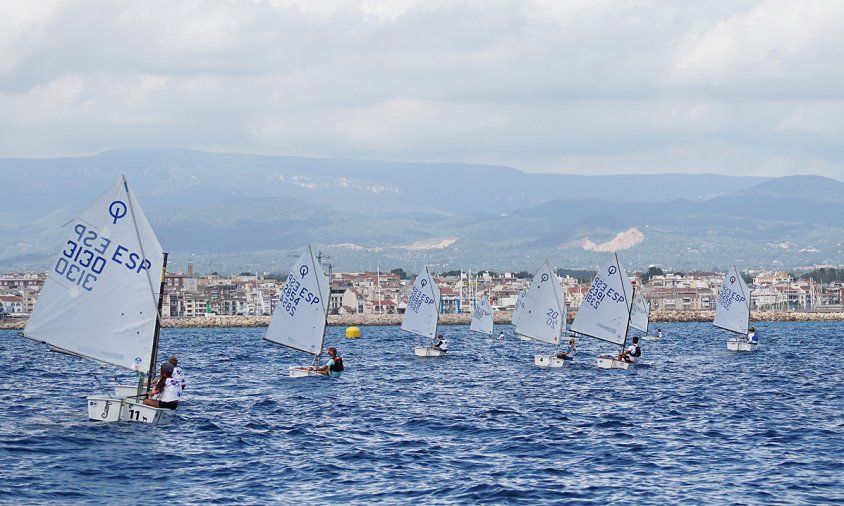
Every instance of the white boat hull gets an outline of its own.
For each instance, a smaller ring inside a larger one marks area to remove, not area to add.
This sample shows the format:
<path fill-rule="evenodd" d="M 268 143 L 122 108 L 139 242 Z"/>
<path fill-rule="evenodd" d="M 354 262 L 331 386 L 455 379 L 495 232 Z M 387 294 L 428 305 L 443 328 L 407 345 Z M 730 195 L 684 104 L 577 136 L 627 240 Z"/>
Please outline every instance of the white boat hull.
<path fill-rule="evenodd" d="M 120 416 L 122 405 L 122 399 L 104 396 L 88 396 L 87 399 L 89 419 L 93 421 L 112 422 L 120 421 Z"/>
<path fill-rule="evenodd" d="M 661 338 L 657 336 L 649 335 L 647 335 L 642 337 L 643 340 L 652 341 L 656 341 L 661 340 Z"/>
<path fill-rule="evenodd" d="M 122 400 L 122 407 L 120 411 L 120 421 L 124 421 L 153 424 L 154 425 L 163 424 L 171 422 L 175 414 L 175 410 L 163 408 L 157 408 L 145 405 L 140 398 L 128 398 Z"/>
<path fill-rule="evenodd" d="M 308 366 L 295 366 L 293 367 L 289 367 L 289 377 L 293 378 L 297 378 L 313 376 L 324 376 L 314 371 Z"/>
<path fill-rule="evenodd" d="M 597 356 L 597 367 L 603 369 L 620 369 L 627 370 L 631 368 L 634 364 L 622 360 L 618 360 L 614 357 L 605 355 Z"/>
<path fill-rule="evenodd" d="M 558 358 L 554 355 L 535 355 L 534 360 L 534 364 L 539 367 L 554 368 L 561 368 L 565 366 L 570 361 Z"/>
<path fill-rule="evenodd" d="M 443 351 L 429 347 L 417 347 L 413 349 L 416 357 L 441 357 L 445 355 Z"/>
<path fill-rule="evenodd" d="M 727 340 L 727 347 L 728 351 L 747 352 L 756 351 L 758 344 L 756 343 L 749 343 L 745 341 L 739 340 Z"/>

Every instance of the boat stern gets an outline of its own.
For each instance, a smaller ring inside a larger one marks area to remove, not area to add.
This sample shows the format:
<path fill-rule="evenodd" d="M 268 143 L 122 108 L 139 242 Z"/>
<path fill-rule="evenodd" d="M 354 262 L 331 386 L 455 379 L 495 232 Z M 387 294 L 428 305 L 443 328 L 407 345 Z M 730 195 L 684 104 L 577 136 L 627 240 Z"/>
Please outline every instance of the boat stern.
<path fill-rule="evenodd" d="M 535 355 L 534 360 L 534 364 L 539 367 L 552 368 L 561 368 L 565 366 L 568 361 L 563 359 L 558 358 L 553 355 Z"/>
<path fill-rule="evenodd" d="M 757 351 L 758 343 L 749 343 L 743 340 L 727 340 L 727 351 L 745 352 Z"/>
<path fill-rule="evenodd" d="M 174 410 L 162 408 L 157 408 L 143 404 L 143 400 L 138 397 L 128 398 L 123 400 L 122 408 L 120 411 L 120 421 L 136 422 L 157 425 L 171 422 L 174 415 Z"/>
<path fill-rule="evenodd" d="M 597 358 L 597 367 L 603 369 L 618 369 L 627 370 L 634 364 L 626 362 L 622 360 L 618 360 L 614 357 L 609 355 L 599 355 Z"/>
<path fill-rule="evenodd" d="M 122 399 L 104 396 L 87 396 L 88 412 L 88 416 L 91 421 L 116 422 L 120 420 L 120 415 L 122 407 Z"/>
<path fill-rule="evenodd" d="M 445 354 L 443 351 L 429 347 L 415 347 L 414 352 L 415 356 L 420 357 L 441 357 Z"/>

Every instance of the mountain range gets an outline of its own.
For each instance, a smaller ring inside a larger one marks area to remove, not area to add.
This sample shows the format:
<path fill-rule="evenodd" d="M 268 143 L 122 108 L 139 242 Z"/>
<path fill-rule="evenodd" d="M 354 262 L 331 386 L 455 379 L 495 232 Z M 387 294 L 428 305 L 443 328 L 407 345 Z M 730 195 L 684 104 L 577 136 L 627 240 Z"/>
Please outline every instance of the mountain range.
<path fill-rule="evenodd" d="M 656 264 L 667 270 L 724 269 L 734 264 L 744 269 L 788 269 L 844 263 L 844 183 L 819 176 L 743 177 L 708 174 L 672 174 L 596 176 L 526 173 L 510 167 L 456 163 L 413 163 L 272 156 L 170 149 L 164 150 L 114 150 L 87 157 L 44 159 L 0 159 L 0 217 L 5 229 L 0 240 L 0 271 L 47 270 L 65 234 L 62 226 L 124 173 L 165 248 L 171 252 L 171 271 L 185 270 L 190 260 L 198 272 L 284 272 L 306 244 L 313 244 L 339 270 L 403 268 L 414 273 L 427 263 L 436 271 L 478 269 L 533 271 L 546 259 L 563 268 L 592 269 L 605 262 L 608 252 L 617 250 L 627 269 L 640 270 Z"/>

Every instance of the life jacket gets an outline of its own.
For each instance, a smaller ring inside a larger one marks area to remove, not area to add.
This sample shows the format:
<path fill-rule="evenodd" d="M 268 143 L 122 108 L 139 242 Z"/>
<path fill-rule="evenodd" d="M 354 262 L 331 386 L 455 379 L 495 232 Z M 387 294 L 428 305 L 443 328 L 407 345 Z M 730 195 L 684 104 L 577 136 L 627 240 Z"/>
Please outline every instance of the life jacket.
<path fill-rule="evenodd" d="M 340 372 L 344 371 L 344 368 L 343 361 L 342 357 L 335 357 L 333 363 L 330 367 L 330 371 L 336 372 Z"/>
<path fill-rule="evenodd" d="M 633 351 L 632 356 L 636 357 L 640 357 L 641 355 L 641 349 L 639 345 L 637 344 L 636 343 L 634 353 Z"/>

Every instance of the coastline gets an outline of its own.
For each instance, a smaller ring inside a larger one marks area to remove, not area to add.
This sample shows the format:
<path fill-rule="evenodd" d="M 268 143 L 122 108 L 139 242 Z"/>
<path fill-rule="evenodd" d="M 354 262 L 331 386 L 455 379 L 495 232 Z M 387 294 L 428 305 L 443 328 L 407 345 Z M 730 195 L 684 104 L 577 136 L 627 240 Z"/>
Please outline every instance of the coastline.
<path fill-rule="evenodd" d="M 162 322 L 162 328 L 217 328 L 240 327 L 265 327 L 269 325 L 271 316 L 202 316 L 189 318 L 165 318 Z M 751 322 L 833 321 L 844 321 L 844 312 L 759 311 L 751 311 Z M 328 315 L 328 326 L 400 326 L 402 322 L 402 314 L 384 315 Z M 650 323 L 712 322 L 714 318 L 714 311 L 710 310 L 695 311 L 689 310 L 654 310 L 650 316 Z M 439 325 L 470 325 L 472 314 L 448 314 L 439 316 Z M 0 329 L 13 330 L 24 329 L 27 319 L 15 319 L 0 322 Z M 512 319 L 512 311 L 494 312 L 494 323 L 499 324 L 509 324 Z M 576 312 L 569 312 L 567 323 L 571 323 Z"/>

